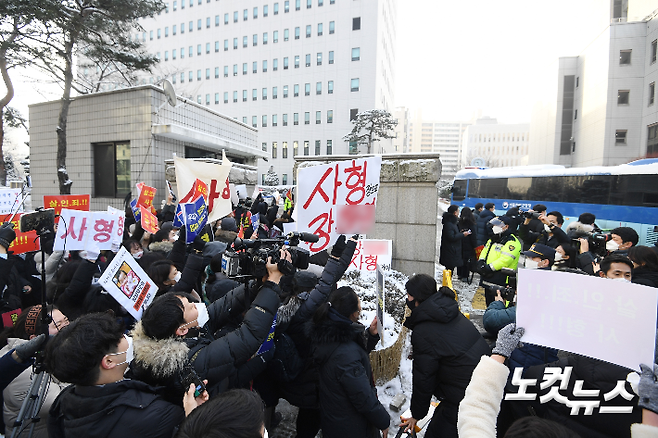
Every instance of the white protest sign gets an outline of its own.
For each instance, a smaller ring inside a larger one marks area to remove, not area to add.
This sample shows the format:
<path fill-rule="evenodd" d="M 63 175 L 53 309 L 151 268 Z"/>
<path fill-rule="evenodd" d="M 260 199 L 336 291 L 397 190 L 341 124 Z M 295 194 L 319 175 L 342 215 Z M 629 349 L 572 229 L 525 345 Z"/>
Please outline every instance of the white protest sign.
<path fill-rule="evenodd" d="M 282 223 L 283 227 L 284 234 L 287 234 L 291 232 L 297 231 L 297 223 L 295 222 L 290 222 L 288 223 Z"/>
<path fill-rule="evenodd" d="M 231 194 L 231 201 L 233 205 L 237 205 L 239 203 L 239 199 L 235 184 L 231 183 L 229 183 L 230 190 Z"/>
<path fill-rule="evenodd" d="M 392 255 L 392 240 L 359 239 L 350 264 L 347 269 L 348 271 L 353 270 L 372 272 L 376 270 L 378 264 L 383 270 L 387 271 L 391 269 Z"/>
<path fill-rule="evenodd" d="M 526 329 L 522 341 L 542 345 L 596 358 L 637 370 L 640 363 L 653 364 L 654 358 L 658 296 L 658 289 L 591 276 L 552 271 L 520 269 L 518 273 L 517 308 L 516 315 L 517 325 Z"/>
<path fill-rule="evenodd" d="M 231 193 L 228 179 L 232 163 L 225 159 L 222 165 L 196 161 L 175 157 L 174 160 L 176 174 L 179 203 L 192 202 L 194 199 L 187 199 L 192 197 L 194 190 L 196 178 L 202 181 L 208 186 L 208 196 L 207 200 L 209 213 L 208 222 L 213 222 L 231 213 L 232 209 Z"/>
<path fill-rule="evenodd" d="M 158 290 L 158 288 L 128 251 L 123 246 L 119 252 L 110 263 L 99 279 L 99 284 L 121 305 L 136 319 L 140 321 L 143 311 L 150 305 Z"/>
<path fill-rule="evenodd" d="M 0 188 L 0 214 L 10 214 L 17 211 L 22 213 L 24 210 L 23 206 L 21 203 L 22 198 L 21 195 L 21 189 Z"/>
<path fill-rule="evenodd" d="M 111 241 L 111 251 L 116 253 L 119 249 L 123 240 L 124 227 L 125 223 L 125 211 L 108 206 L 108 212 L 117 217 L 117 225 Z"/>
<path fill-rule="evenodd" d="M 381 165 L 381 155 L 370 158 L 349 160 L 300 169 L 295 212 L 297 217 L 299 231 L 309 231 L 319 236 L 319 241 L 305 246 L 313 253 L 321 251 L 334 243 L 341 233 L 348 234 L 367 233 L 374 223 L 375 219 L 376 198 L 378 193 Z"/>
<path fill-rule="evenodd" d="M 55 238 L 54 251 L 73 250 L 86 250 L 90 251 L 111 250 L 113 242 L 119 232 L 123 235 L 123 219 L 125 218 L 109 212 L 91 212 L 67 209 L 62 209 L 60 213 L 60 220 Z"/>
<path fill-rule="evenodd" d="M 383 347 L 384 345 L 384 332 L 383 328 L 384 320 L 385 296 L 384 289 L 385 283 L 385 279 L 384 272 L 381 266 L 377 265 L 376 272 L 376 283 L 377 305 L 377 327 Z"/>
<path fill-rule="evenodd" d="M 238 197 L 238 199 L 246 199 L 248 195 L 247 192 L 247 188 L 245 184 L 240 184 L 236 185 L 236 193 Z M 255 199 L 255 196 L 254 198 L 251 199 Z"/>

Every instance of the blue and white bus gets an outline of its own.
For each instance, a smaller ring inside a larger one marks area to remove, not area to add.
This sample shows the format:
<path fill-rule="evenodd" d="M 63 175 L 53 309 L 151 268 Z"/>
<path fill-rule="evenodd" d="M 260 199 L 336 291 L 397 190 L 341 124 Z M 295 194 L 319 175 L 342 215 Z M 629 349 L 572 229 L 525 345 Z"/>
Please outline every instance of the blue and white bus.
<path fill-rule="evenodd" d="M 604 167 L 567 168 L 557 165 L 547 165 L 489 169 L 471 168 L 459 171 L 455 178 L 452 191 L 452 203 L 473 208 L 476 203 L 495 203 L 496 214 L 503 214 L 507 209 L 516 206 L 523 210 L 531 209 L 534 204 L 540 203 L 546 205 L 549 212 L 556 210 L 562 213 L 565 219 L 565 226 L 570 222 L 577 220 L 580 214 L 586 212 L 593 213 L 600 228 L 609 230 L 621 226 L 633 227 L 640 237 L 639 244 L 651 246 L 658 240 L 658 159 L 642 159 L 624 165 Z"/>

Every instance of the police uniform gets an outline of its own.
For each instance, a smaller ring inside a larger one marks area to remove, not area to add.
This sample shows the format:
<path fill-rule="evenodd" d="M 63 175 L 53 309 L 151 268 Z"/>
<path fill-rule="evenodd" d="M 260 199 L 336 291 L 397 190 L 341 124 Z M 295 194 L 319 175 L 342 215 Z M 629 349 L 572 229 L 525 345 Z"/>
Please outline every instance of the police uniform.
<path fill-rule="evenodd" d="M 509 276 L 501 272 L 501 269 L 506 268 L 516 270 L 518 265 L 520 254 L 522 250 L 522 243 L 513 233 L 503 237 L 500 242 L 494 242 L 493 239 L 489 239 L 486 244 L 480 255 L 480 260 L 484 260 L 492 272 L 488 274 L 481 274 L 481 285 L 485 287 L 485 296 L 488 306 L 495 296 L 495 292 L 491 290 L 497 286 L 506 287 L 509 283 Z"/>

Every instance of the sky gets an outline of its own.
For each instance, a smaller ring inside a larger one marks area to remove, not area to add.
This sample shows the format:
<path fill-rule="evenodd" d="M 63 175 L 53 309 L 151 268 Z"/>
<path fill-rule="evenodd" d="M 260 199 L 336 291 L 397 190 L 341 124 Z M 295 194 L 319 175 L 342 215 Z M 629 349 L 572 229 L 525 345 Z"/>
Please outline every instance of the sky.
<path fill-rule="evenodd" d="M 604 30 L 609 12 L 609 0 L 452 0 L 397 0 L 397 32 L 395 105 L 422 110 L 424 119 L 455 121 L 469 121 L 479 109 L 483 115 L 497 118 L 500 123 L 530 123 L 530 116 L 536 90 L 543 85 L 537 82 L 537 72 L 554 62 L 561 56 L 576 56 Z M 62 89 L 29 72 L 12 72 L 17 93 L 11 104 L 27 116 L 29 104 L 59 98 Z M 17 145 L 28 139 L 22 132 L 12 132 L 11 137 Z"/>

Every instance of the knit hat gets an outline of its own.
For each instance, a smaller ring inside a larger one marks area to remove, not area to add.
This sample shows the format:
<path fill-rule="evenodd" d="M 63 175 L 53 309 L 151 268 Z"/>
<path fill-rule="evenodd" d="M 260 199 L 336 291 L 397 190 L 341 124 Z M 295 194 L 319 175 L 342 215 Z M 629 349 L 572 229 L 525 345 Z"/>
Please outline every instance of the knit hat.
<path fill-rule="evenodd" d="M 297 289 L 304 290 L 308 290 L 312 289 L 317 285 L 318 281 L 318 277 L 314 273 L 306 271 L 297 271 L 294 276 L 294 280 L 293 281 L 294 285 Z"/>
<path fill-rule="evenodd" d="M 231 231 L 236 232 L 238 231 L 235 219 L 231 217 L 226 217 L 221 220 L 221 229 L 227 231 Z"/>
<path fill-rule="evenodd" d="M 0 227 L 0 244 L 7 250 L 16 237 L 16 233 L 9 224 L 5 224 Z"/>

